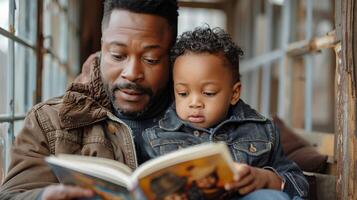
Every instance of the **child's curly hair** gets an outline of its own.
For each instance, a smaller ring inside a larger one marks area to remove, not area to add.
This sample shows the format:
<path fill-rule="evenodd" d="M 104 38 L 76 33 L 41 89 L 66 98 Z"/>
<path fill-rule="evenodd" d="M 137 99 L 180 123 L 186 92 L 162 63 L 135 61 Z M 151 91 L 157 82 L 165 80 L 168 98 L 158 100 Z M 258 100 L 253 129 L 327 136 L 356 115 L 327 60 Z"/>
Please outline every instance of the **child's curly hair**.
<path fill-rule="evenodd" d="M 199 53 L 222 54 L 229 62 L 229 66 L 232 70 L 233 74 L 233 78 L 237 81 L 240 81 L 239 66 L 239 56 L 243 56 L 243 50 L 233 42 L 229 34 L 222 29 L 217 27 L 212 29 L 207 26 L 203 27 L 197 27 L 192 31 L 188 31 L 179 36 L 175 44 L 172 48 L 170 54 L 170 59 L 172 64 L 174 64 L 175 60 L 180 56 L 190 52 L 195 53 Z"/>

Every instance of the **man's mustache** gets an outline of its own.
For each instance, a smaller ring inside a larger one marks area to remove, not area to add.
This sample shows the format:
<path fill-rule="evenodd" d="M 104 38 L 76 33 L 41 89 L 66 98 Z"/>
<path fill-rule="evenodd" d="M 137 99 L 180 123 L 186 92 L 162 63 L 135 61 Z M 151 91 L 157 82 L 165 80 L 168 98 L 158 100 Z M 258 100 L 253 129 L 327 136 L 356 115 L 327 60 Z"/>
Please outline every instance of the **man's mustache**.
<path fill-rule="evenodd" d="M 117 83 L 119 84 L 115 84 L 112 89 L 113 93 L 117 90 L 128 89 L 137 91 L 141 93 L 147 94 L 147 95 L 151 96 L 153 95 L 153 91 L 150 88 L 144 87 L 138 84 L 134 83 Z"/>

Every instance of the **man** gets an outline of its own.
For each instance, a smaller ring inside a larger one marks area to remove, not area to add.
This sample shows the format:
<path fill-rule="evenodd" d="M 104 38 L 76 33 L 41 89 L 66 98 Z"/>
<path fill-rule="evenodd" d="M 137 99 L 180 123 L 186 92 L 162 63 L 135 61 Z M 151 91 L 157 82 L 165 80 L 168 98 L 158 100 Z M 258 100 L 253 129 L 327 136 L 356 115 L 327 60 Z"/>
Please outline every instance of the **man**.
<path fill-rule="evenodd" d="M 94 196 L 92 191 L 70 186 L 59 185 L 56 178 L 44 162 L 43 158 L 52 154 L 62 153 L 104 157 L 117 160 L 133 168 L 147 159 L 141 150 L 141 131 L 154 125 L 162 115 L 164 111 L 170 103 L 168 88 L 169 78 L 169 63 L 168 52 L 176 37 L 177 31 L 177 0 L 106 0 L 104 14 L 102 22 L 102 43 L 100 56 L 92 62 L 90 68 L 90 77 L 82 77 L 81 80 L 90 80 L 85 83 L 75 83 L 70 86 L 63 97 L 49 100 L 33 107 L 26 117 L 23 128 L 17 137 L 11 151 L 11 162 L 8 175 L 0 190 L 0 199 L 42 199 L 46 200 L 69 199 Z"/>

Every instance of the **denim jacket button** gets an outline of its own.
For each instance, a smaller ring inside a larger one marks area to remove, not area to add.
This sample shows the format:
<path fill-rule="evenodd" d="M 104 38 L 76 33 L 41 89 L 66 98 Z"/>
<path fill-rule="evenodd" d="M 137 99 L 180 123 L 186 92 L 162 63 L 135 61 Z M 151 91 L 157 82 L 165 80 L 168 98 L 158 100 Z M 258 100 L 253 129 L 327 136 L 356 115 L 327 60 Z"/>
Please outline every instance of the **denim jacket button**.
<path fill-rule="evenodd" d="M 200 132 L 196 130 L 193 132 L 194 136 L 199 137 L 200 136 Z"/>
<path fill-rule="evenodd" d="M 249 147 L 249 152 L 254 153 L 257 151 L 256 147 L 252 144 L 250 144 Z"/>

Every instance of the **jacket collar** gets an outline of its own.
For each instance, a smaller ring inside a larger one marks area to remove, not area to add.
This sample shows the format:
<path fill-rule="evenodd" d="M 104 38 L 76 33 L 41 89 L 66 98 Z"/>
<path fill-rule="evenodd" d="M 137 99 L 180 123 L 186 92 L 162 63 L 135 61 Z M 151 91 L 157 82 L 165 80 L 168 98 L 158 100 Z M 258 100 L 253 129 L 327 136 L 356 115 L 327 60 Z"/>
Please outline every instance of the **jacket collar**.
<path fill-rule="evenodd" d="M 72 83 L 68 88 L 63 98 L 63 102 L 59 110 L 59 115 L 61 127 L 65 129 L 69 129 L 81 127 L 106 119 L 108 111 L 110 113 L 111 105 L 110 100 L 104 88 L 102 80 L 101 81 L 99 60 L 97 57 L 91 64 L 90 68 L 91 68 L 89 76 L 90 76 L 89 82 L 85 83 Z"/>
<path fill-rule="evenodd" d="M 242 100 L 239 100 L 237 104 L 233 107 L 231 109 L 227 118 L 217 126 L 220 126 L 227 122 L 243 122 L 250 121 L 259 122 L 263 122 L 267 120 L 267 118 L 263 116 L 253 109 L 247 104 Z M 161 128 L 168 131 L 175 131 L 179 130 L 182 126 L 188 125 L 190 124 L 182 120 L 178 117 L 176 113 L 176 109 L 174 104 L 172 104 L 172 105 L 167 111 L 166 110 L 165 117 L 160 120 L 159 123 L 160 128 Z"/>

